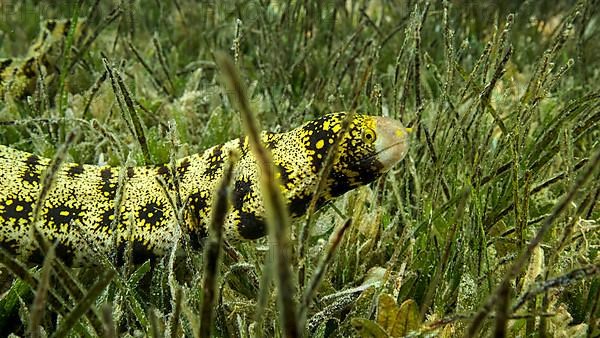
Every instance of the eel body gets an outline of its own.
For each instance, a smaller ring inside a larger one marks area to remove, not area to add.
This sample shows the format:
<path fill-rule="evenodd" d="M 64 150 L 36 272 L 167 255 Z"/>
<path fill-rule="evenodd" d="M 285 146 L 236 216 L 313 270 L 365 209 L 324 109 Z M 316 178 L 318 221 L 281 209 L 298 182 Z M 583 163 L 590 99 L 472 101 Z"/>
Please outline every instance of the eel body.
<path fill-rule="evenodd" d="M 134 263 L 169 252 L 180 235 L 185 231 L 194 242 L 207 236 L 207 226 L 211 213 L 212 197 L 232 150 L 238 152 L 240 158 L 234 168 L 230 199 L 230 208 L 225 221 L 225 236 L 229 239 L 258 239 L 266 234 L 263 206 L 259 187 L 259 172 L 246 138 L 242 137 L 177 160 L 174 166 L 166 165 L 139 167 L 116 167 L 69 163 L 63 163 L 55 174 L 51 187 L 39 210 L 38 229 L 50 241 L 56 243 L 57 255 L 70 265 L 90 265 L 97 261 L 97 254 L 116 255 L 118 261 L 123 261 L 126 245 L 131 245 Z M 326 180 L 326 187 L 319 198 L 318 204 L 322 205 L 333 198 L 378 178 L 404 157 L 408 146 L 407 132 L 400 122 L 387 118 L 355 114 L 348 130 L 334 153 L 334 164 Z M 283 133 L 262 133 L 262 141 L 271 152 L 281 191 L 292 217 L 298 217 L 305 213 L 315 191 L 319 175 L 329 149 L 340 134 L 345 113 L 333 113 L 308 122 L 297 128 Z M 36 263 L 43 259 L 33 236 L 32 221 L 43 178 L 51 160 L 0 145 L 0 246 L 24 261 Z M 177 189 L 182 203 L 181 228 L 169 196 L 176 196 Z"/>
<path fill-rule="evenodd" d="M 10 96 L 15 99 L 21 100 L 35 92 L 39 81 L 43 79 L 44 85 L 48 86 L 52 81 L 56 79 L 59 72 L 59 67 L 64 58 L 63 54 L 67 35 L 72 27 L 72 19 L 53 20 L 55 19 L 41 21 L 40 30 L 37 38 L 30 47 L 24 57 L 20 58 L 0 58 L 0 101 L 3 101 L 6 95 Z M 86 27 L 86 19 L 80 18 L 74 28 L 74 39 L 76 43 L 85 35 Z M 40 71 L 44 71 L 42 77 Z"/>

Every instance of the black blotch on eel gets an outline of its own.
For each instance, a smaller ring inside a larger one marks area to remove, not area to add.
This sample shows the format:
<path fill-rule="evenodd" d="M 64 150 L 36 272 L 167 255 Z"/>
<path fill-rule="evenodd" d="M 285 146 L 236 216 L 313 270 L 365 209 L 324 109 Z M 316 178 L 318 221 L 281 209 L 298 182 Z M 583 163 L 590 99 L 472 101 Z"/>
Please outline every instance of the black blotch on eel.
<path fill-rule="evenodd" d="M 40 159 L 37 155 L 31 154 L 33 155 L 28 156 L 25 162 L 26 166 L 26 169 L 23 174 L 21 178 L 22 180 L 27 182 L 31 184 L 39 182 L 40 178 L 40 173 L 38 167 L 40 164 Z"/>
<path fill-rule="evenodd" d="M 239 235 L 245 239 L 257 239 L 266 235 L 266 226 L 264 220 L 258 217 L 256 214 L 243 211 L 243 205 L 245 196 L 252 195 L 253 191 L 252 192 L 251 182 L 242 180 L 240 180 L 235 182 L 233 194 L 233 199 L 232 204 L 234 209 L 238 211 L 240 221 L 237 227 Z"/>

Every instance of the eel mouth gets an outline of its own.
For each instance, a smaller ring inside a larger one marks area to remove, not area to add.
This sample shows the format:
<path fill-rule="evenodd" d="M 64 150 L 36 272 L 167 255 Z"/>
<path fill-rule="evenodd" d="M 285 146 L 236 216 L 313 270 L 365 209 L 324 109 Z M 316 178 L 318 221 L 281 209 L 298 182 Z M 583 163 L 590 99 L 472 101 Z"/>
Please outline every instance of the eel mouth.
<path fill-rule="evenodd" d="M 377 138 L 374 145 L 375 149 L 375 154 L 373 154 L 383 167 L 383 171 L 387 171 L 404 158 L 407 153 L 409 144 L 408 135 L 409 131 L 402 125 L 402 123 L 393 119 L 385 117 L 374 117 L 375 121 L 375 131 L 377 135 Z"/>

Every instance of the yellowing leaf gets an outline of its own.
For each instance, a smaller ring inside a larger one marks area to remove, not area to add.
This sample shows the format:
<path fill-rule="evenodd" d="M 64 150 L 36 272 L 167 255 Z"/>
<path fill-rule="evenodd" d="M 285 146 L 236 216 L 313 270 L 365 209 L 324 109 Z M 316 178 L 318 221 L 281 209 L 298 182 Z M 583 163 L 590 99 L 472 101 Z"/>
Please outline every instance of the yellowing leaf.
<path fill-rule="evenodd" d="M 414 300 L 409 299 L 403 302 L 400 307 L 394 324 L 389 332 L 391 336 L 396 337 L 401 337 L 406 335 L 412 331 L 418 330 L 421 324 L 420 315 L 418 308 Z"/>
<path fill-rule="evenodd" d="M 387 338 L 389 336 L 383 328 L 378 324 L 374 321 L 362 318 L 353 318 L 351 321 L 352 326 L 357 330 L 360 337 Z"/>
<path fill-rule="evenodd" d="M 391 327 L 393 326 L 399 309 L 394 298 L 390 295 L 385 293 L 380 295 L 378 300 L 377 319 L 377 323 L 387 331 Z"/>
<path fill-rule="evenodd" d="M 408 333 L 419 329 L 421 324 L 419 312 L 416 303 L 412 300 L 406 300 L 398 307 L 394 297 L 388 294 L 381 294 L 378 301 L 377 322 L 391 337 L 401 337 L 407 335 Z"/>
<path fill-rule="evenodd" d="M 455 333 L 454 326 L 450 324 L 446 324 L 441 331 L 438 336 L 440 338 L 451 338 L 455 336 Z"/>
<path fill-rule="evenodd" d="M 533 251 L 530 260 L 526 273 L 523 279 L 522 286 L 522 290 L 527 290 L 531 285 L 535 283 L 538 276 L 543 272 L 544 266 L 544 253 L 543 249 L 538 245 Z"/>

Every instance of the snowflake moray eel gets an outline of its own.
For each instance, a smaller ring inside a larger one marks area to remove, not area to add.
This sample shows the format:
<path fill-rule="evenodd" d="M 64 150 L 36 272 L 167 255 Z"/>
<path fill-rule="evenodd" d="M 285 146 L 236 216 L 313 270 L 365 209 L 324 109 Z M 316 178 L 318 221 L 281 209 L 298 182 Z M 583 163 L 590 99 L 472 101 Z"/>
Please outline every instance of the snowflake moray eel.
<path fill-rule="evenodd" d="M 224 225 L 226 238 L 234 240 L 256 239 L 265 236 L 264 206 L 261 201 L 257 165 L 249 148 L 247 137 L 242 137 L 177 160 L 174 169 L 169 165 L 124 168 L 73 163 L 63 163 L 55 176 L 47 197 L 40 208 L 38 228 L 47 239 L 57 243 L 57 255 L 69 265 L 93 265 L 97 254 L 116 254 L 122 261 L 127 242 L 131 241 L 134 264 L 170 251 L 180 233 L 175 212 L 158 177 L 162 177 L 170 194 L 178 185 L 183 207 L 184 232 L 189 234 L 193 245 L 198 245 L 198 240 L 206 236 L 213 193 L 219 181 L 231 150 L 237 149 L 240 157 L 234 168 L 230 200 L 231 206 Z M 326 187 L 319 198 L 318 207 L 350 190 L 373 181 L 387 171 L 405 156 L 408 146 L 407 131 L 401 123 L 389 118 L 355 114 L 347 132 L 334 155 L 334 164 L 327 178 Z M 262 140 L 272 154 L 282 194 L 292 217 L 298 217 L 305 213 L 316 188 L 318 177 L 328 151 L 341 131 L 345 113 L 331 113 L 284 133 L 262 133 Z M 32 236 L 33 212 L 44 174 L 51 160 L 0 145 L 0 246 L 22 260 L 35 263 L 43 259 Z M 124 171 L 119 220 L 115 218 L 115 202 L 120 171 Z M 179 184 L 172 184 L 175 176 Z"/>
<path fill-rule="evenodd" d="M 51 188 L 39 209 L 38 228 L 46 239 L 56 243 L 56 253 L 68 265 L 95 265 L 99 254 L 108 255 L 115 254 L 117 263 L 124 261 L 126 245 L 131 244 L 133 262 L 137 263 L 168 253 L 184 231 L 194 247 L 199 247 L 201 239 L 206 237 L 214 192 L 221 178 L 230 153 L 235 150 L 240 157 L 234 169 L 230 200 L 231 207 L 225 221 L 225 237 L 231 240 L 257 239 L 266 235 L 265 212 L 260 195 L 258 169 L 246 137 L 243 137 L 178 160 L 173 168 L 169 165 L 124 168 L 73 163 L 64 163 L 55 175 Z M 325 188 L 318 200 L 318 207 L 350 190 L 373 181 L 386 172 L 406 154 L 408 146 L 407 132 L 401 123 L 388 118 L 354 114 L 348 131 L 337 150 L 333 167 L 327 178 Z M 281 191 L 292 217 L 299 217 L 305 213 L 313 196 L 326 155 L 341 132 L 346 113 L 332 113 L 284 133 L 262 133 L 262 140 L 272 154 L 273 164 L 276 168 Z M 32 223 L 43 180 L 52 160 L 0 145 L 0 247 L 23 261 L 39 264 L 44 258 L 33 237 Z M 71 19 L 42 21 L 39 35 L 24 58 L 0 59 L 0 101 L 7 96 L 22 99 L 33 94 L 40 79 L 40 69 L 45 73 L 44 86 L 59 74 L 57 63 L 61 56 L 67 34 L 72 25 Z M 183 229 L 179 229 L 176 213 L 168 196 L 175 196 L 176 189 L 181 198 L 183 214 L 181 218 Z M 80 19 L 74 31 L 74 38 L 79 41 L 86 35 L 85 19 Z M 117 198 L 119 189 L 123 199 Z"/>

